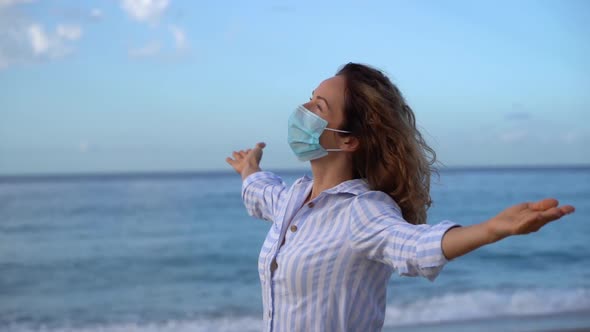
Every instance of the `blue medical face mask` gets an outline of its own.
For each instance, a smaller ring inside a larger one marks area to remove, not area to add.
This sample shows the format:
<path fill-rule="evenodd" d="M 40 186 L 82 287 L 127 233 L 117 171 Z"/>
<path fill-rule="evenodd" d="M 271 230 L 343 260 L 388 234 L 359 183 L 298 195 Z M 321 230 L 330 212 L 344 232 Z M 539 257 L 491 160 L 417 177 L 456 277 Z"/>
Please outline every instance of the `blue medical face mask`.
<path fill-rule="evenodd" d="M 319 139 L 324 130 L 326 130 L 343 133 L 351 133 L 348 131 L 327 128 L 328 122 L 307 109 L 301 105 L 293 112 L 289 119 L 288 126 L 288 143 L 298 159 L 301 161 L 308 161 L 320 158 L 325 156 L 332 151 L 342 151 L 342 149 L 325 149 L 319 144 Z"/>

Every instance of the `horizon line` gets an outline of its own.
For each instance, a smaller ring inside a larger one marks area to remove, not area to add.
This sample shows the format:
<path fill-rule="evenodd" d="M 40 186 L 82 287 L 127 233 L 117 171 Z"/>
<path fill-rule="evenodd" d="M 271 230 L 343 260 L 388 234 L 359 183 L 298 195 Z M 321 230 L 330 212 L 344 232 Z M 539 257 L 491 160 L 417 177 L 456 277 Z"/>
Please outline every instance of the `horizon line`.
<path fill-rule="evenodd" d="M 224 170 L 177 170 L 165 170 L 143 171 L 136 170 L 120 171 L 94 171 L 39 173 L 0 174 L 0 181 L 9 180 L 36 180 L 98 178 L 174 178 L 212 176 L 223 176 L 231 174 L 239 175 L 235 171 L 230 169 Z M 556 164 L 530 165 L 523 164 L 519 165 L 487 165 L 489 166 L 477 165 L 468 166 L 466 165 L 448 166 L 436 168 L 439 172 L 486 171 L 524 171 L 547 170 L 590 170 L 590 164 Z M 267 171 L 290 174 L 297 173 L 311 173 L 311 168 L 268 168 Z"/>

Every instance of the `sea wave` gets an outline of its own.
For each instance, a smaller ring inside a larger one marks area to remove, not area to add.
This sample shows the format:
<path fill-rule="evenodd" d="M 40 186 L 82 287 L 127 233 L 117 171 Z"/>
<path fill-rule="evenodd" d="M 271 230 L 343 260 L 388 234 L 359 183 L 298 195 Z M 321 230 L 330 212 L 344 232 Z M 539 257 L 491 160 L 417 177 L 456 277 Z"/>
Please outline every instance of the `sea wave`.
<path fill-rule="evenodd" d="M 480 290 L 461 293 L 451 293 L 434 297 L 424 298 L 404 303 L 392 303 L 387 306 L 384 328 L 436 323 L 481 320 L 503 316 L 510 316 L 515 317 L 537 315 L 552 315 L 571 312 L 590 312 L 590 289 L 578 289 L 554 290 L 520 290 L 509 292 L 502 292 L 490 290 Z M 187 320 L 173 320 L 161 322 L 134 322 L 105 324 L 86 326 L 77 326 L 64 324 L 60 326 L 34 326 L 24 323 L 17 323 L 2 327 L 2 331 L 13 332 L 184 332 L 203 332 L 208 331 L 227 332 L 238 331 L 243 332 L 258 331 L 262 330 L 262 315 L 241 316 L 220 314 L 215 317 L 204 317 Z"/>
<path fill-rule="evenodd" d="M 590 289 L 571 289 L 563 290 L 549 289 L 537 290 L 522 290 L 501 292 L 496 290 L 478 290 L 461 293 L 452 293 L 417 300 L 405 303 L 389 304 L 386 311 L 385 326 L 393 326 L 456 321 L 480 319 L 502 316 L 522 316 L 554 314 L 579 311 L 590 311 Z"/>
<path fill-rule="evenodd" d="M 84 327 L 65 326 L 61 327 L 48 327 L 46 326 L 34 327 L 23 325 L 14 325 L 7 327 L 6 332 L 210 332 L 214 331 L 221 332 L 231 332 L 235 331 L 246 332 L 257 332 L 262 330 L 262 316 L 256 317 L 227 317 L 208 319 L 205 318 L 188 321 L 170 321 L 155 323 L 121 323 L 109 325 L 96 325 Z"/>

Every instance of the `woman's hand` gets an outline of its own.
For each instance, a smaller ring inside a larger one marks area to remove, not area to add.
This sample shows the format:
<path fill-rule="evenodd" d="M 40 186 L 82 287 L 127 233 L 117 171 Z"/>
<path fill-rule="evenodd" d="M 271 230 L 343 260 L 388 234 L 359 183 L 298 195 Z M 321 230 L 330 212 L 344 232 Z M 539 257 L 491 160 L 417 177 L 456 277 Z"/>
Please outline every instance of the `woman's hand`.
<path fill-rule="evenodd" d="M 493 218 L 485 222 L 490 235 L 492 243 L 508 236 L 526 234 L 537 231 L 549 222 L 556 220 L 567 214 L 574 212 L 575 208 L 571 205 L 559 206 L 559 202 L 556 199 L 548 198 L 535 202 L 521 203 L 508 208 L 503 211 Z"/>
<path fill-rule="evenodd" d="M 261 160 L 265 143 L 260 142 L 256 144 L 254 148 L 245 150 L 235 151 L 233 153 L 233 160 L 230 156 L 226 158 L 226 162 L 231 165 L 238 174 L 242 174 L 241 175 L 244 180 L 248 175 L 261 170 L 259 166 Z"/>
<path fill-rule="evenodd" d="M 442 244 L 443 253 L 447 259 L 454 259 L 480 247 L 500 240 L 511 235 L 516 235 L 525 234 L 537 231 L 549 222 L 556 220 L 567 214 L 574 212 L 574 207 L 570 205 L 558 207 L 559 204 L 557 200 L 549 198 L 537 202 L 523 203 L 515 205 L 506 209 L 496 216 L 484 222 L 468 226 L 451 228 L 443 235 Z"/>

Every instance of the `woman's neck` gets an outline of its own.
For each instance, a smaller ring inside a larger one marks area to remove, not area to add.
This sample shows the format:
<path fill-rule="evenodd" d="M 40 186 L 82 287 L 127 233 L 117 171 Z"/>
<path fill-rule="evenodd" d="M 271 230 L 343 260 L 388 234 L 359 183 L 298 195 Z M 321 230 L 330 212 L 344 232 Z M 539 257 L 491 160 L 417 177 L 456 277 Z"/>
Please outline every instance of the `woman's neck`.
<path fill-rule="evenodd" d="M 307 201 L 311 201 L 321 193 L 326 190 L 334 187 L 345 181 L 353 179 L 353 171 L 351 163 L 346 158 L 340 158 L 337 160 L 330 160 L 326 158 L 312 161 L 311 166 L 313 177 L 313 188 Z"/>

